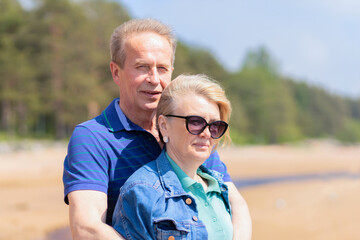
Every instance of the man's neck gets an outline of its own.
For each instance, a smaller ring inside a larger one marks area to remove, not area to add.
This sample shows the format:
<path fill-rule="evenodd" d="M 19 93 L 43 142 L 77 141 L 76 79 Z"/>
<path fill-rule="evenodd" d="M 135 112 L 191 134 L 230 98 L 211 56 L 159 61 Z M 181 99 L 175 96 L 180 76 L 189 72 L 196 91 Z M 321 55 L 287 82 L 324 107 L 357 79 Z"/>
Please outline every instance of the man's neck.
<path fill-rule="evenodd" d="M 156 127 L 156 110 L 152 111 L 142 111 L 140 114 L 139 111 L 134 111 L 134 109 L 126 108 L 128 107 L 123 107 L 119 101 L 119 105 L 122 111 L 125 115 L 128 118 L 135 124 L 141 127 L 151 133 L 156 137 L 158 136 L 157 130 Z"/>

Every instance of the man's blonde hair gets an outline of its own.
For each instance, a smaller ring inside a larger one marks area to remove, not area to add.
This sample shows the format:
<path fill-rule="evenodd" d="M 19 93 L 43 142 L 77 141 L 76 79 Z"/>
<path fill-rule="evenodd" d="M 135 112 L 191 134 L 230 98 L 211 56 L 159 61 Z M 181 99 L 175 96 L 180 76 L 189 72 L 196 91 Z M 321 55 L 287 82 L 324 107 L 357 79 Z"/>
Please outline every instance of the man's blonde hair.
<path fill-rule="evenodd" d="M 111 60 L 116 63 L 122 68 L 123 68 L 126 58 L 126 53 L 124 48 L 126 40 L 133 34 L 138 34 L 147 32 L 151 32 L 163 37 L 167 40 L 172 48 L 173 52 L 172 59 L 172 64 L 174 64 L 176 47 L 177 42 L 172 30 L 170 27 L 159 21 L 154 19 L 149 18 L 147 19 L 133 19 L 126 22 L 117 27 L 114 31 L 111 37 L 110 42 L 110 50 Z"/>

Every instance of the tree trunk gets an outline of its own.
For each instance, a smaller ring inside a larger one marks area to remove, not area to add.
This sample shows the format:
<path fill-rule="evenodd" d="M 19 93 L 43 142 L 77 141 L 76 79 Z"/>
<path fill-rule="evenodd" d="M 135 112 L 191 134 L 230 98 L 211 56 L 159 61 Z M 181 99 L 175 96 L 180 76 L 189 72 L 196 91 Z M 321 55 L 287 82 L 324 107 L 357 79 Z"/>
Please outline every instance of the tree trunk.
<path fill-rule="evenodd" d="M 61 139 L 65 137 L 65 125 L 63 119 L 64 108 L 64 104 L 62 99 L 63 89 L 63 81 L 62 73 L 63 67 L 61 54 L 61 50 L 59 45 L 59 41 L 61 41 L 62 37 L 62 31 L 55 23 L 50 27 L 50 31 L 52 38 L 51 46 L 52 50 L 51 73 L 52 82 L 52 86 L 54 101 L 53 105 L 54 109 L 55 119 L 55 135 L 56 139 Z"/>
<path fill-rule="evenodd" d="M 2 108 L 1 121 L 1 127 L 7 134 L 11 136 L 14 134 L 13 123 L 13 115 L 11 107 L 11 102 L 8 100 L 3 100 L 1 110 Z"/>
<path fill-rule="evenodd" d="M 24 102 L 19 102 L 17 106 L 18 125 L 18 130 L 20 135 L 23 136 L 27 135 L 28 133 L 27 113 L 27 108 Z"/>

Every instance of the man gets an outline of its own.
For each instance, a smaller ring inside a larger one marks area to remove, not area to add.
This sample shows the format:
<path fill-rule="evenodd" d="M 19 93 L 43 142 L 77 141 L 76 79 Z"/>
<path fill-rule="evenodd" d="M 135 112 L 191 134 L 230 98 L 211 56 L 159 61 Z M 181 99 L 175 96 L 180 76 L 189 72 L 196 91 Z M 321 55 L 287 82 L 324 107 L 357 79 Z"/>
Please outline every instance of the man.
<path fill-rule="evenodd" d="M 155 159 L 160 154 L 162 146 L 156 129 L 155 118 L 156 108 L 160 97 L 163 90 L 171 80 L 176 46 L 176 41 L 171 30 L 165 25 L 155 20 L 147 19 L 143 20 L 131 20 L 116 28 L 111 38 L 110 47 L 112 60 L 110 64 L 110 68 L 114 82 L 119 86 L 120 98 L 113 101 L 102 114 L 95 118 L 79 125 L 75 129 L 69 143 L 68 152 L 64 164 L 64 173 L 63 178 L 65 190 L 65 202 L 69 204 L 70 226 L 74 240 L 81 239 L 123 239 L 111 226 L 112 213 L 119 193 L 119 189 L 130 175 L 141 166 Z M 251 239 L 251 221 L 246 203 L 237 191 L 228 174 L 225 166 L 219 159 L 218 152 L 214 152 L 205 163 L 206 166 L 223 173 L 229 187 L 229 198 L 232 205 L 233 223 L 237 239 Z"/>

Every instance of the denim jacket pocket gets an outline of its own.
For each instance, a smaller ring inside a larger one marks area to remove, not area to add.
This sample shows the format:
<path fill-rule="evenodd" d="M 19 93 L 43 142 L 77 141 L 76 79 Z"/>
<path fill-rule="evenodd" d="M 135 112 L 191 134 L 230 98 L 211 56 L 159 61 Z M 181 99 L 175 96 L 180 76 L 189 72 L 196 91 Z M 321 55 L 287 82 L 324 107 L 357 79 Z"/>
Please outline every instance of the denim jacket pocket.
<path fill-rule="evenodd" d="M 190 226 L 185 226 L 182 224 L 180 224 L 173 219 L 169 218 L 162 218 L 160 219 L 155 219 L 154 221 L 154 225 L 156 237 L 157 240 L 163 240 L 167 239 L 182 240 L 189 239 L 190 233 Z"/>

